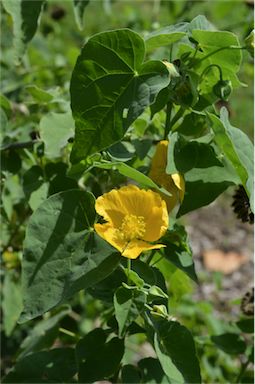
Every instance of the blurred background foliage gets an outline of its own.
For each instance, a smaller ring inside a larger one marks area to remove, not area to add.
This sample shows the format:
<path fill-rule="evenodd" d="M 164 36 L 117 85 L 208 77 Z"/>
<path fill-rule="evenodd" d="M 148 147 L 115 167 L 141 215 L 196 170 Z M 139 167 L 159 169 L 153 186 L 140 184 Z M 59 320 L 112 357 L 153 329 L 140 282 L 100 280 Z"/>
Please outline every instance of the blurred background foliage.
<path fill-rule="evenodd" d="M 81 32 L 75 23 L 71 1 L 49 1 L 45 4 L 39 28 L 19 66 L 14 65 L 13 39 L 11 18 L 2 9 L 1 16 L 2 43 L 1 68 L 1 92 L 9 100 L 1 99 L 1 105 L 4 111 L 1 115 L 2 144 L 3 148 L 14 142 L 34 142 L 33 152 L 29 151 L 29 145 L 11 152 L 5 151 L 2 160 L 3 200 L 2 234 L 1 243 L 3 263 L 1 272 L 3 313 L 1 329 L 2 343 L 2 374 L 6 373 L 18 351 L 28 349 L 39 350 L 52 345 L 72 345 L 79 335 L 84 335 L 98 324 L 98 316 L 105 310 L 105 322 L 108 317 L 107 311 L 100 301 L 83 291 L 71 301 L 72 309 L 59 320 L 58 327 L 55 323 L 45 331 L 47 336 L 42 343 L 40 330 L 34 328 L 42 319 L 37 319 L 21 325 L 15 325 L 21 308 L 20 281 L 20 263 L 26 222 L 31 213 L 45 197 L 44 183 L 46 179 L 52 194 L 62 189 L 64 184 L 72 183 L 76 186 L 76 182 L 66 176 L 69 149 L 62 151 L 61 162 L 45 162 L 42 143 L 37 143 L 42 117 L 49 112 L 70 112 L 69 86 L 71 74 L 80 50 L 87 38 L 98 32 L 118 28 L 130 28 L 144 35 L 154 30 L 183 21 L 190 21 L 200 13 L 219 29 L 231 31 L 238 35 L 241 45 L 253 27 L 253 3 L 249 1 L 165 1 L 91 0 L 85 9 L 84 28 Z M 162 261 L 158 265 L 171 282 L 169 289 L 171 295 L 170 312 L 188 327 L 196 338 L 198 352 L 201 362 L 202 376 L 205 383 L 233 382 L 240 371 L 239 382 L 253 382 L 251 366 L 244 368 L 247 360 L 243 355 L 242 343 L 236 339 L 237 350 L 228 350 L 210 339 L 210 334 L 239 333 L 250 346 L 250 323 L 243 327 L 236 323 L 241 315 L 240 307 L 241 299 L 252 279 L 251 262 L 247 263 L 242 275 L 231 275 L 218 271 L 209 271 L 204 267 L 201 252 L 209 247 L 219 245 L 226 251 L 235 246 L 235 237 L 240 238 L 239 251 L 250 253 L 253 246 L 245 244 L 253 238 L 248 225 L 235 225 L 235 217 L 227 209 L 232 190 L 220 198 L 215 209 L 208 207 L 183 219 L 189 228 L 201 287 L 196 287 L 180 270 L 172 269 Z M 253 86 L 254 62 L 245 50 L 239 79 L 248 86 L 236 89 L 227 105 L 232 123 L 253 138 Z M 152 351 L 141 334 L 129 337 L 124 363 L 136 361 L 142 357 L 151 356 Z M 110 181 L 106 171 L 97 170 L 88 177 L 96 195 L 103 193 L 97 179 L 105 183 L 104 189 L 108 189 L 121 181 L 121 176 L 111 175 Z M 221 236 L 219 244 L 201 240 L 204 225 L 218 227 Z M 143 131 L 143 119 L 139 120 L 135 129 Z M 246 353 L 251 361 L 252 350 L 251 346 Z M 232 282 L 225 288 L 224 283 L 227 279 Z M 227 289 L 228 294 L 221 296 L 223 289 Z"/>

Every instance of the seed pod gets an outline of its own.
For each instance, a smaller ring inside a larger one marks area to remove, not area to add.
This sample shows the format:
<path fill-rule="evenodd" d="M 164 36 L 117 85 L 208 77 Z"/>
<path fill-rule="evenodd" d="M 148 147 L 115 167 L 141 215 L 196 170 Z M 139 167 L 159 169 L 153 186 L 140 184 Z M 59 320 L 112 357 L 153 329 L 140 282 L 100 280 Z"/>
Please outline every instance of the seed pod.
<path fill-rule="evenodd" d="M 241 304 L 241 310 L 245 316 L 254 316 L 254 287 L 245 293 L 245 294 L 242 299 Z"/>
<path fill-rule="evenodd" d="M 230 80 L 219 80 L 217 84 L 215 86 L 214 84 L 213 90 L 214 94 L 220 98 L 222 100 L 227 101 L 232 91 L 232 84 Z"/>
<path fill-rule="evenodd" d="M 239 186 L 239 187 L 236 191 L 233 197 L 234 199 L 233 203 L 232 204 L 234 212 L 236 213 L 238 218 L 243 222 L 248 222 L 251 224 L 255 223 L 254 222 L 254 213 L 251 211 L 249 199 L 245 190 L 243 186 Z"/>

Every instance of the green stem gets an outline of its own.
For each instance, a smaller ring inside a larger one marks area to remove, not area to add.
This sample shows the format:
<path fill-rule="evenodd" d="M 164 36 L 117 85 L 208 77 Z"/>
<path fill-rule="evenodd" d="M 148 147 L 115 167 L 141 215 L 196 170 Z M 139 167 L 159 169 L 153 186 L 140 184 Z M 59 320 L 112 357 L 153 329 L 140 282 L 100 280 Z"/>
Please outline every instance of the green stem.
<path fill-rule="evenodd" d="M 172 106 L 172 102 L 168 102 L 167 105 L 166 118 L 165 123 L 164 140 L 168 138 L 167 137 L 171 129 L 171 120 Z"/>
<path fill-rule="evenodd" d="M 74 338 L 76 338 L 76 337 L 75 333 L 74 333 L 70 331 L 65 329 L 66 328 L 61 328 L 60 326 L 59 331 L 65 334 Z"/>
<path fill-rule="evenodd" d="M 149 265 L 153 258 L 156 251 L 154 250 L 152 250 L 146 261 L 147 262 L 145 263 Z"/>
<path fill-rule="evenodd" d="M 200 59 L 194 63 L 193 67 L 195 67 L 201 63 L 203 61 L 215 54 L 223 50 L 228 49 L 240 49 L 238 50 L 246 49 L 246 47 L 230 46 L 224 46 L 226 47 L 221 47 L 217 49 L 216 50 L 209 53 L 205 56 Z M 192 68 L 192 65 L 191 66 Z"/>
<path fill-rule="evenodd" d="M 129 285 L 131 281 L 130 280 L 130 272 L 132 268 L 131 261 L 131 259 L 127 259 L 127 264 L 128 276 L 127 277 L 128 283 Z"/>
<path fill-rule="evenodd" d="M 220 77 L 220 81 L 224 81 L 223 80 L 222 70 L 220 66 L 216 64 L 212 64 L 208 66 L 207 66 L 201 74 L 199 80 L 199 84 L 202 81 L 203 77 L 212 67 L 216 67 L 218 69 Z"/>
<path fill-rule="evenodd" d="M 33 147 L 34 144 L 39 143 L 42 141 L 37 139 L 35 140 L 34 140 L 23 142 L 16 142 L 7 144 L 4 146 L 0 148 L 1 151 L 17 149 L 21 149 Z"/>
<path fill-rule="evenodd" d="M 242 363 L 240 372 L 236 380 L 236 383 L 240 383 L 241 380 L 249 364 L 249 360 L 248 360 L 244 363 Z"/>
<path fill-rule="evenodd" d="M 171 121 L 171 127 L 173 127 L 178 120 L 182 117 L 185 111 L 186 110 L 182 107 L 180 107 L 180 108 Z"/>

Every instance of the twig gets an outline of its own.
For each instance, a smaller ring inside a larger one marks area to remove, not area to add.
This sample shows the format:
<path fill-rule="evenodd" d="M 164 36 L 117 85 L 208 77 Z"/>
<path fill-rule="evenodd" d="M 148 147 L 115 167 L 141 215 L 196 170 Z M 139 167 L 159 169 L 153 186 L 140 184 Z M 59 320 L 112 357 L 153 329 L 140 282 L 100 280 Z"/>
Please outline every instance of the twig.
<path fill-rule="evenodd" d="M 10 150 L 26 148 L 30 148 L 31 147 L 35 144 L 41 142 L 41 140 L 30 140 L 32 141 L 22 142 L 16 142 L 8 144 L 7 145 L 0 148 L 0 151 Z"/>

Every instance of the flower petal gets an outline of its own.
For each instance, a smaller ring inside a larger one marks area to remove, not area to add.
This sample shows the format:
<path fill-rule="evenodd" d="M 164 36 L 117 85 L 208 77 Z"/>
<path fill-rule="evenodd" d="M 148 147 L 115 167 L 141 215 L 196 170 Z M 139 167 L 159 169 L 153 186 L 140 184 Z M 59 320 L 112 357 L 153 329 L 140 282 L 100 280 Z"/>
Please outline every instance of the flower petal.
<path fill-rule="evenodd" d="M 109 192 L 104 194 L 98 198 L 97 198 L 95 206 L 96 212 L 100 215 L 107 221 L 112 222 L 115 227 L 120 227 L 123 219 L 128 212 L 126 211 L 125 207 L 123 207 L 120 194 L 118 190 L 114 189 L 113 190 Z"/>
<path fill-rule="evenodd" d="M 111 223 L 99 224 L 98 223 L 94 225 L 94 227 L 98 235 L 100 236 L 114 247 L 120 251 L 122 253 L 126 246 L 126 241 L 121 239 L 116 236 L 116 229 L 112 227 Z"/>
<path fill-rule="evenodd" d="M 131 186 L 120 188 L 119 192 L 121 196 L 122 204 L 126 209 L 127 213 L 143 217 L 146 227 L 145 235 L 142 238 L 143 240 L 152 242 L 158 240 L 166 231 L 168 227 L 168 214 L 166 205 L 164 201 L 159 194 L 151 190 L 141 190 L 135 186 Z"/>
<path fill-rule="evenodd" d="M 146 251 L 154 249 L 159 249 L 163 247 L 165 247 L 165 245 L 161 244 L 156 244 L 152 245 L 141 240 L 132 240 L 132 241 L 128 243 L 128 245 L 125 249 L 121 255 L 130 259 L 135 259 L 144 251 Z"/>
<path fill-rule="evenodd" d="M 144 237 L 143 235 L 143 240 L 152 242 L 157 240 L 163 236 L 166 232 L 168 227 L 169 221 L 166 203 L 162 198 L 161 201 L 161 207 L 155 206 L 152 207 L 149 216 L 147 217 L 146 224 L 146 231 Z"/>

